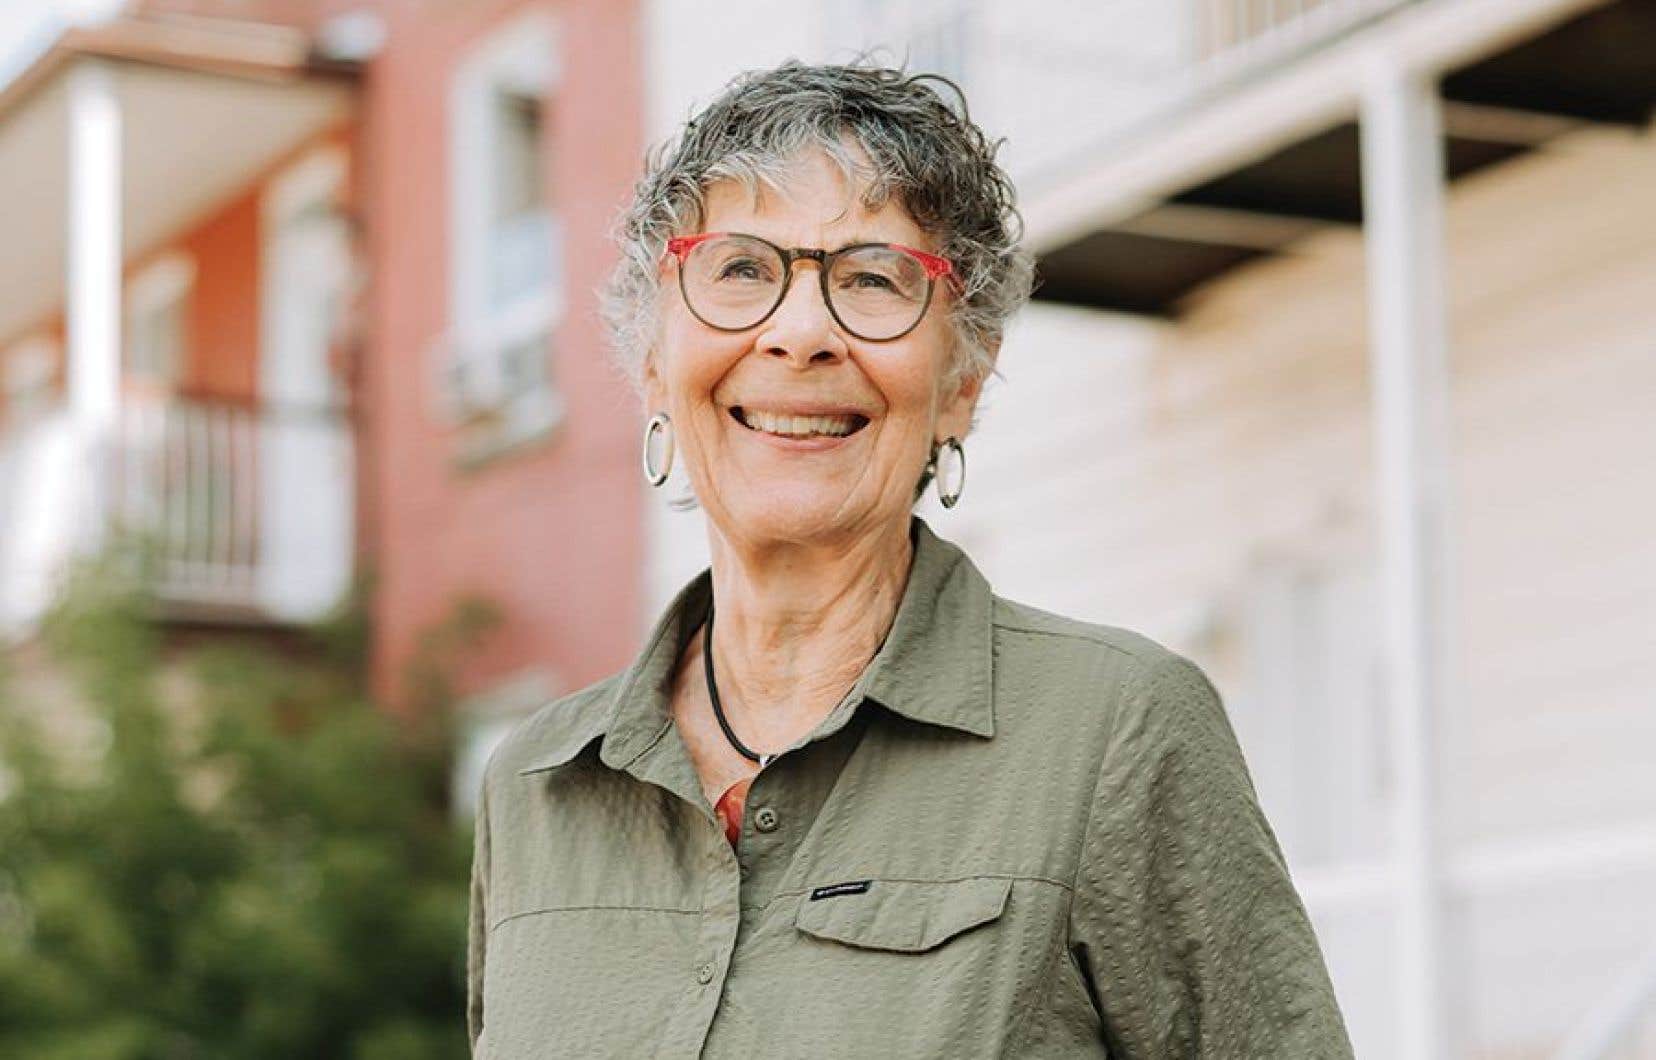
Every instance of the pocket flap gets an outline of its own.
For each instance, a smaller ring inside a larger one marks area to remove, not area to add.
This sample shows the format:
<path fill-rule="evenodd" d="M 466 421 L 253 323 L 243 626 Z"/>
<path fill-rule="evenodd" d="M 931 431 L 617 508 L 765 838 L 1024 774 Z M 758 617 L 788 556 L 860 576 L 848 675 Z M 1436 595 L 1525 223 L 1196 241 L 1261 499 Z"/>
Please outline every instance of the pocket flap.
<path fill-rule="evenodd" d="M 867 891 L 842 894 L 817 900 L 801 899 L 795 926 L 806 934 L 865 948 L 909 952 L 925 951 L 968 929 L 997 918 L 1003 911 L 1013 881 L 1005 877 L 975 877 L 950 881 L 871 880 Z"/>

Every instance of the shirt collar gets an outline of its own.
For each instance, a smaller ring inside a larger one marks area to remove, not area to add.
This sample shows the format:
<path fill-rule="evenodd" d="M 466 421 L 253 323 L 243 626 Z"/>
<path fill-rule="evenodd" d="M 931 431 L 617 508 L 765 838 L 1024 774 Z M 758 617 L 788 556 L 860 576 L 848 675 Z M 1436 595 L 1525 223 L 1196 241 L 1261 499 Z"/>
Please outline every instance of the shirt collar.
<path fill-rule="evenodd" d="M 993 737 L 992 660 L 992 592 L 984 576 L 957 546 L 936 536 L 924 519 L 912 515 L 910 532 L 915 554 L 906 587 L 887 638 L 851 691 L 853 702 L 866 697 L 910 719 L 988 737 Z M 521 774 L 562 766 L 601 736 L 600 760 L 613 768 L 625 769 L 662 738 L 671 724 L 670 701 L 672 679 L 683 646 L 705 619 L 711 590 L 711 572 L 704 569 L 678 593 L 651 631 L 640 654 L 625 672 L 580 694 L 589 701 L 562 704 L 528 735 L 539 747 Z"/>

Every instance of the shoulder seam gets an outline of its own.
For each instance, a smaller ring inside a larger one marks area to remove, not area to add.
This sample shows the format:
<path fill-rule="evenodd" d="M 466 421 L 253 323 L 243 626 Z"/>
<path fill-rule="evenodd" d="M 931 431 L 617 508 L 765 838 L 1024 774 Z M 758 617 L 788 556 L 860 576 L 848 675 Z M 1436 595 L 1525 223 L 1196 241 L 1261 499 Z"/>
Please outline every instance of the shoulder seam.
<path fill-rule="evenodd" d="M 991 619 L 992 628 L 998 631 L 1079 641 L 1100 645 L 1147 665 L 1153 665 L 1163 654 L 1177 654 L 1169 646 L 1134 629 L 1092 622 L 1037 608 L 996 594 L 993 599 L 996 611 L 1001 613 Z M 1044 623 L 1015 617 L 1020 612 L 1032 612 L 1049 620 Z M 1142 644 L 1135 645 L 1129 642 L 1134 638 L 1142 640 Z"/>
<path fill-rule="evenodd" d="M 1133 660 L 1146 667 L 1155 667 L 1166 657 L 1179 655 L 1173 649 L 1152 641 L 1150 651 L 1122 644 L 1106 633 L 1089 631 L 1085 628 L 1073 629 L 1046 629 L 1014 623 L 995 621 L 992 626 L 998 631 L 1090 643 L 1106 648 Z"/>
<path fill-rule="evenodd" d="M 1024 625 L 996 621 L 994 625 L 996 629 L 1033 635 L 1085 641 L 1106 647 L 1133 658 L 1142 660 L 1146 657 L 1141 653 L 1116 643 L 1106 635 L 1087 631 L 1083 629 L 1076 630 L 1043 629 Z"/>

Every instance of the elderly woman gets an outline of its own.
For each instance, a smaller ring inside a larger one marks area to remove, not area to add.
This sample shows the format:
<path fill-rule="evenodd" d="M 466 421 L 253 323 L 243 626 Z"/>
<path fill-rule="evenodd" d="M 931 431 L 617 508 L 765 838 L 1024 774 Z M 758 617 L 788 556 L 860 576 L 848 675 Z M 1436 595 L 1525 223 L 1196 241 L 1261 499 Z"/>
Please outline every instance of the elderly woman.
<path fill-rule="evenodd" d="M 1331 1058 L 1351 1055 L 1324 963 L 1216 691 L 1194 663 L 1137 632 L 1063 618 L 997 597 L 973 562 L 912 513 L 928 483 L 950 507 L 962 496 L 965 437 L 1008 316 L 1028 297 L 1031 273 L 1008 183 L 982 133 L 923 78 L 875 67 L 788 64 L 738 79 L 650 163 L 620 230 L 625 254 L 608 291 L 607 317 L 647 402 L 643 461 L 652 484 L 681 461 L 706 520 L 712 564 L 669 604 L 629 669 L 538 710 L 492 754 L 478 810 L 471 915 L 469 1027 L 475 1055 L 502 1058 L 883 1057 Z"/>

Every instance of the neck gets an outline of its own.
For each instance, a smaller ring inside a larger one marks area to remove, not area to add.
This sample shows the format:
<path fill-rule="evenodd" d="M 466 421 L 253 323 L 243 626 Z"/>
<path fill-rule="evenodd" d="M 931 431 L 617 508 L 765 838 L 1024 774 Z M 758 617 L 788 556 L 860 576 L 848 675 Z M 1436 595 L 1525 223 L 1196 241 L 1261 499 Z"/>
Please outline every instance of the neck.
<path fill-rule="evenodd" d="M 791 543 L 758 548 L 741 545 L 710 530 L 716 620 L 713 645 L 718 686 L 725 713 L 749 745 L 761 750 L 779 749 L 809 730 L 837 704 L 874 654 L 891 626 L 906 583 L 913 554 L 906 516 L 898 526 L 833 546 Z"/>

